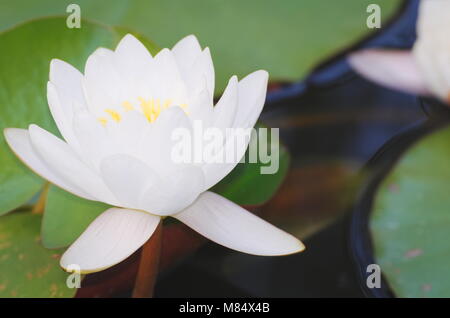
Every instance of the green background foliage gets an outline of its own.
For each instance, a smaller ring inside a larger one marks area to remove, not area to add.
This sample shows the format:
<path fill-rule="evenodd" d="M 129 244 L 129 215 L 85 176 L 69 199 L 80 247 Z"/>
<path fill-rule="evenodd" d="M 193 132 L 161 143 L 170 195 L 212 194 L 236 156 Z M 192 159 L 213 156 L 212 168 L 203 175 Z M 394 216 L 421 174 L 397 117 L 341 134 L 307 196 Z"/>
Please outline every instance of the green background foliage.
<path fill-rule="evenodd" d="M 82 17 L 95 20 L 110 25 L 125 26 L 143 34 L 162 47 L 171 47 L 184 36 L 191 34 L 198 36 L 202 45 L 210 47 L 215 65 L 217 78 L 217 93 L 225 87 L 228 78 L 235 74 L 241 77 L 258 69 L 267 69 L 273 81 L 288 81 L 297 80 L 304 76 L 318 63 L 333 53 L 346 47 L 372 31 L 366 27 L 366 20 L 370 13 L 365 13 L 368 5 L 373 3 L 380 4 L 382 23 L 386 23 L 398 7 L 401 0 L 341 0 L 337 1 L 323 0 L 283 0 L 282 3 L 270 0 L 129 0 L 79 0 Z M 33 1 L 16 0 L 0 2 L 0 28 L 10 27 L 18 22 L 37 17 L 64 14 L 70 1 L 48 0 Z"/>

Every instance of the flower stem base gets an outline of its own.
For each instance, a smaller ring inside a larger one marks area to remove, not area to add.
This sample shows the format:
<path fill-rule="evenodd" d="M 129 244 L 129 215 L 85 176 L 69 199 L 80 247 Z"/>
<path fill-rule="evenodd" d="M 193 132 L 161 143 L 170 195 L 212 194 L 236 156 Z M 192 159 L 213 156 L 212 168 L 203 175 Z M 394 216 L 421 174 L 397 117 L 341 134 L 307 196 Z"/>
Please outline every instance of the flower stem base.
<path fill-rule="evenodd" d="M 134 298 L 149 298 L 153 297 L 153 293 L 154 287 L 157 277 L 161 251 L 162 235 L 163 228 L 162 227 L 162 222 L 160 222 L 155 231 L 147 242 L 143 246 L 141 252 L 139 267 L 132 296 Z"/>

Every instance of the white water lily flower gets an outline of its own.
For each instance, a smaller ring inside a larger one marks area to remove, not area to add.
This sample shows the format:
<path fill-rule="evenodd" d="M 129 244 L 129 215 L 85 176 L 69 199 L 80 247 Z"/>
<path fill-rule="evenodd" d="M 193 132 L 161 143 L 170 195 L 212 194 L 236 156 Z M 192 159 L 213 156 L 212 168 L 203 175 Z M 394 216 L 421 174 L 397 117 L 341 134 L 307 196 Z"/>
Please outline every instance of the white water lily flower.
<path fill-rule="evenodd" d="M 202 50 L 195 36 L 188 36 L 176 44 L 172 50 L 163 49 L 154 58 L 135 37 L 127 34 L 113 51 L 101 47 L 88 58 L 84 75 L 70 65 L 60 60 L 52 60 L 50 68 L 50 80 L 47 87 L 49 107 L 64 141 L 35 125 L 30 125 L 28 130 L 11 128 L 5 130 L 6 140 L 15 153 L 34 171 L 52 183 L 82 198 L 103 202 L 116 207 L 107 210 L 96 219 L 62 256 L 61 264 L 66 270 L 70 264 L 77 264 L 83 273 L 99 271 L 119 263 L 134 252 L 150 238 L 162 217 L 170 215 L 213 241 L 235 250 L 258 255 L 286 255 L 305 249 L 300 241 L 224 198 L 207 190 L 227 175 L 237 163 L 191 164 L 174 164 L 170 156 L 171 132 L 179 126 L 191 130 L 193 120 L 199 120 L 207 127 L 253 128 L 262 109 L 265 99 L 268 76 L 266 71 L 256 71 L 238 82 L 236 75 L 231 78 L 221 99 L 213 107 L 214 71 L 209 49 Z M 237 150 L 241 158 L 247 147 L 247 143 Z"/>
<path fill-rule="evenodd" d="M 354 53 L 349 57 L 349 62 L 357 72 L 371 80 L 387 87 L 411 93 L 423 95 L 433 95 L 445 102 L 450 103 L 450 20 L 450 0 L 423 0 L 420 5 L 419 16 L 417 24 L 417 39 L 412 50 L 369 49 Z"/>

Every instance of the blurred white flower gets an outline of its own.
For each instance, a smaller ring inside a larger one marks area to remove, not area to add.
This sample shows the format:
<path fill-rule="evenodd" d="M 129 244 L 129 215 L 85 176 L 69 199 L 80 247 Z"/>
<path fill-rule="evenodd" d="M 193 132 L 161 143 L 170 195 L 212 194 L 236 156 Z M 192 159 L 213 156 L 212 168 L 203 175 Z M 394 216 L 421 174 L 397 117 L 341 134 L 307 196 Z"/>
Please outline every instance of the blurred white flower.
<path fill-rule="evenodd" d="M 450 0 L 421 0 L 419 15 L 417 23 L 417 39 L 412 50 L 367 49 L 351 54 L 348 61 L 356 71 L 365 77 L 381 85 L 415 94 L 434 96 L 449 104 L 450 85 Z"/>
<path fill-rule="evenodd" d="M 175 164 L 171 158 L 171 131 L 181 127 L 191 130 L 193 120 L 200 120 L 205 127 L 253 128 L 264 104 L 268 77 L 266 71 L 256 71 L 238 82 L 236 75 L 231 78 L 223 95 L 217 104 L 213 106 L 214 70 L 209 49 L 202 50 L 195 36 L 188 36 L 176 44 L 172 50 L 163 49 L 154 58 L 134 36 L 126 35 L 114 51 L 99 47 L 87 60 L 84 75 L 67 63 L 56 59 L 51 62 L 47 93 L 50 110 L 64 141 L 35 125 L 30 125 L 29 130 L 13 128 L 5 129 L 6 140 L 15 153 L 34 171 L 52 183 L 82 198 L 104 202 L 115 207 L 102 213 L 69 248 L 62 257 L 61 264 L 65 269 L 72 264 L 79 265 L 83 273 L 99 271 L 118 263 L 130 255 L 149 239 L 163 216 L 169 215 L 181 221 L 211 240 L 235 250 L 258 255 L 283 255 L 301 251 L 305 248 L 299 240 L 268 223 L 228 200 L 207 190 L 227 175 L 238 163 L 190 164 Z M 237 150 L 241 158 L 247 147 L 247 143 Z M 223 150 L 228 151 L 226 141 Z"/>

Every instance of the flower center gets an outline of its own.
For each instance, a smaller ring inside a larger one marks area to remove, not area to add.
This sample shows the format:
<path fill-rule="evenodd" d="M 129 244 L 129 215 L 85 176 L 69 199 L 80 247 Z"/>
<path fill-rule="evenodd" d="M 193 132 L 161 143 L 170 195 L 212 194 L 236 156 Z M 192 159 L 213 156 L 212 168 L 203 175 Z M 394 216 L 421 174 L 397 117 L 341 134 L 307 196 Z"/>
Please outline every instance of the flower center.
<path fill-rule="evenodd" d="M 110 116 L 100 117 L 99 116 L 98 120 L 103 126 L 107 124 L 110 119 L 116 122 L 120 122 L 122 118 L 121 113 L 131 111 L 138 111 L 142 113 L 150 123 L 154 122 L 162 112 L 170 107 L 175 105 L 171 99 L 167 99 L 163 100 L 151 98 L 152 99 L 146 99 L 141 97 L 137 97 L 138 102 L 133 103 L 129 101 L 125 101 L 121 103 L 122 108 L 118 110 L 108 108 L 103 111 Z M 188 104 L 176 104 L 180 107 L 188 114 L 186 110 Z"/>

